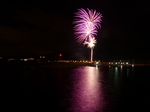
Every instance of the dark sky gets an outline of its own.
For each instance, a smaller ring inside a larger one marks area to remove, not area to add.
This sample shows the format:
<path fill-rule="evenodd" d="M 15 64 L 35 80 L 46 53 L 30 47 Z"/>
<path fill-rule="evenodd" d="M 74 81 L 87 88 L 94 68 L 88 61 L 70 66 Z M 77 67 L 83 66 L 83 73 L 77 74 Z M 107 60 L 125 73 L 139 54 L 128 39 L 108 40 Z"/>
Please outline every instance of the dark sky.
<path fill-rule="evenodd" d="M 74 18 L 74 14 L 78 8 L 84 8 L 95 9 L 103 15 L 101 27 L 98 32 L 97 38 L 97 43 L 94 50 L 94 59 L 109 59 L 142 58 L 149 58 L 150 56 L 149 50 L 150 46 L 149 31 L 149 25 L 150 3 L 142 0 L 141 1 L 135 0 L 120 0 L 116 1 L 110 0 L 67 0 L 69 1 L 57 0 L 28 1 L 23 0 L 15 2 L 11 0 L 9 1 L 0 3 L 0 56 L 19 56 L 36 54 L 37 55 L 42 55 L 49 54 L 54 52 L 63 53 L 68 53 L 72 57 L 79 59 L 89 59 L 90 49 L 85 46 L 79 44 L 75 42 L 75 37 L 73 33 L 73 26 L 72 22 Z"/>

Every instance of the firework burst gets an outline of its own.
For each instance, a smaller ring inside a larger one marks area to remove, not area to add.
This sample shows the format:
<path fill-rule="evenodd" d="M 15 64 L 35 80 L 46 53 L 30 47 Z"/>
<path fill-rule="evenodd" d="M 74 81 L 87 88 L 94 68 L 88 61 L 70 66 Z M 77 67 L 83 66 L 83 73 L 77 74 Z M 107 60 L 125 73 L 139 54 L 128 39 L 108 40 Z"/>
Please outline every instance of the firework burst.
<path fill-rule="evenodd" d="M 95 45 L 96 41 L 95 36 L 97 36 L 98 30 L 101 27 L 100 24 L 102 20 L 101 17 L 102 19 L 102 14 L 99 13 L 92 9 L 90 10 L 91 9 L 87 9 L 87 11 L 81 8 L 82 9 L 78 9 L 78 11 L 75 16 L 75 20 L 74 20 L 73 24 L 75 24 L 74 28 L 77 42 L 80 43 L 84 43 L 82 44 L 89 46 L 87 47 L 91 48 L 91 60 L 92 62 L 93 50 L 93 49 Z"/>
<path fill-rule="evenodd" d="M 91 38 L 95 40 L 95 36 L 97 35 L 98 31 L 96 31 L 100 28 L 100 24 L 102 20 L 101 17 L 102 19 L 102 14 L 99 13 L 94 10 L 90 9 L 92 10 L 87 9 L 87 11 L 81 8 L 82 9 L 78 9 L 78 11 L 75 16 L 75 19 L 73 23 L 75 24 L 74 28 L 76 37 L 78 43 L 81 43 L 85 41 L 89 41 L 89 44 L 91 39 Z"/>

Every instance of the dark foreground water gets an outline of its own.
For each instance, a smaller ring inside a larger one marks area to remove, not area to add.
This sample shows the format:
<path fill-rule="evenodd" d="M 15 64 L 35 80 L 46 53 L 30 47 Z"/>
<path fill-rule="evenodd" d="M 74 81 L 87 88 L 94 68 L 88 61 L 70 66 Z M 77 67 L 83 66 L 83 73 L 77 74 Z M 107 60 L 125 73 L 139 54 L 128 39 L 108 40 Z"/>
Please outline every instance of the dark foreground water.
<path fill-rule="evenodd" d="M 95 67 L 85 66 L 73 68 L 45 68 L 39 65 L 31 64 L 27 63 L 21 64 L 17 63 L 9 63 L 5 64 L 1 64 L 0 75 L 0 100 L 1 104 L 0 107 L 6 110 L 8 109 L 12 111 L 14 110 L 17 111 L 36 111 L 41 110 L 39 111 L 62 112 L 118 112 L 149 111 L 150 97 L 150 67 L 146 66 L 136 67 L 113 67 L 105 66 Z"/>

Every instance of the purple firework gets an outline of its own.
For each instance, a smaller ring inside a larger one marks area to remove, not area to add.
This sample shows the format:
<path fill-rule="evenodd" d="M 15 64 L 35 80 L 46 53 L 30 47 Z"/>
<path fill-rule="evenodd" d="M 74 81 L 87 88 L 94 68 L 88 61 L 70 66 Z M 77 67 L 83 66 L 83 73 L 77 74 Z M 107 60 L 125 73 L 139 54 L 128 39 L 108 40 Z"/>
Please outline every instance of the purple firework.
<path fill-rule="evenodd" d="M 98 32 L 97 30 L 100 28 L 100 24 L 102 20 L 101 17 L 102 19 L 102 14 L 99 13 L 94 10 L 87 9 L 87 11 L 81 8 L 82 9 L 78 9 L 78 11 L 75 16 L 75 19 L 73 23 L 75 24 L 74 28 L 76 37 L 78 43 L 80 43 L 85 42 L 83 43 L 88 45 L 88 47 L 93 48 L 96 42 L 95 37 L 96 36 Z"/>

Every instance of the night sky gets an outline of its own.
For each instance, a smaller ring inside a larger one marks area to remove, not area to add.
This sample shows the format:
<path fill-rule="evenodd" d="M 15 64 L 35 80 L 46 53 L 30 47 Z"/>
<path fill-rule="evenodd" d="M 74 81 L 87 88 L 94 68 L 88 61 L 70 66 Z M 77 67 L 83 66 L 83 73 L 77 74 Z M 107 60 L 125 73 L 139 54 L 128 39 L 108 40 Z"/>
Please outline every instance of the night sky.
<path fill-rule="evenodd" d="M 116 1 L 110 0 L 73 0 L 63 1 L 55 0 L 29 1 L 21 0 L 16 2 L 11 0 L 9 1 L 0 3 L 0 56 L 15 56 L 38 55 L 45 55 L 53 53 L 64 53 L 68 54 L 69 59 L 89 59 L 90 49 L 85 46 L 79 44 L 75 42 L 75 38 L 72 24 L 74 17 L 74 13 L 80 8 L 84 8 L 95 9 L 103 15 L 101 27 L 98 32 L 97 38 L 97 43 L 94 49 L 94 59 L 148 59 L 150 56 L 149 50 L 150 46 L 149 25 L 150 3 L 142 0 L 141 1 L 135 0 L 120 0 Z"/>

